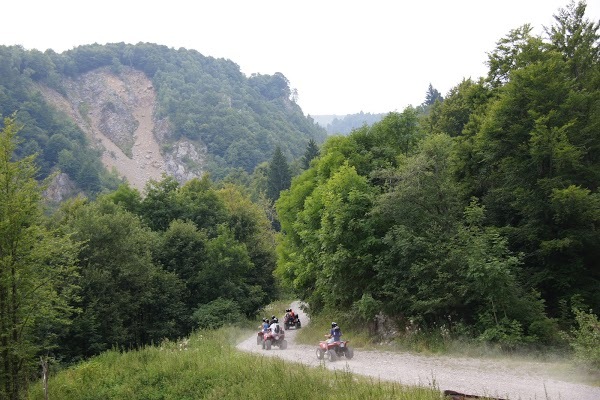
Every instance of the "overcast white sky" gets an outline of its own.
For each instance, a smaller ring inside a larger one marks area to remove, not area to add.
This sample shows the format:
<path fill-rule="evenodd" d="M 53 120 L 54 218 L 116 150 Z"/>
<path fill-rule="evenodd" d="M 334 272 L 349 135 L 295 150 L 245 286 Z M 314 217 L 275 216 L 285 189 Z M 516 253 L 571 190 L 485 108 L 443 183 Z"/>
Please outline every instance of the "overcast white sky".
<path fill-rule="evenodd" d="M 245 74 L 258 73 L 264 74 L 283 73 L 299 94 L 299 103 L 306 115 L 347 114 L 360 112 L 385 113 L 423 102 L 429 82 L 444 95 L 464 78 L 486 75 L 486 53 L 493 50 L 496 42 L 514 28 L 530 22 L 537 34 L 553 23 L 553 16 L 571 0 L 425 0 L 409 1 L 387 0 L 302 0 L 213 0 L 209 1 L 179 0 L 162 1 L 114 0 L 91 1 L 79 0 L 17 0 L 3 2 L 0 26 L 0 45 L 21 45 L 27 49 L 64 51 L 83 44 L 123 42 L 127 43 L 150 42 L 177 48 L 195 49 L 205 56 L 231 59 Z M 596 21 L 600 19 L 600 0 L 587 0 L 587 17 Z"/>

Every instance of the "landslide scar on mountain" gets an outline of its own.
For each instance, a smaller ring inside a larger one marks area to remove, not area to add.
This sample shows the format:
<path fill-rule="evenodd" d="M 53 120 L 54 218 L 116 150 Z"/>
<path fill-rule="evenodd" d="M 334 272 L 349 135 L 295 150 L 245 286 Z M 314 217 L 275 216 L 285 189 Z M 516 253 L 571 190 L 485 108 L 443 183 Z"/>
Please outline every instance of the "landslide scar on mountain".
<path fill-rule="evenodd" d="M 50 103 L 68 115 L 87 134 L 94 146 L 102 151 L 102 161 L 108 170 L 114 169 L 134 187 L 141 191 L 149 179 L 160 180 L 163 173 L 167 172 L 166 161 L 160 151 L 160 146 L 154 135 L 155 125 L 154 112 L 156 97 L 151 81 L 142 72 L 125 66 L 117 76 L 107 68 L 102 68 L 85 73 L 74 79 L 68 79 L 63 82 L 67 95 L 66 97 L 55 91 L 46 87 L 40 87 L 41 92 Z"/>

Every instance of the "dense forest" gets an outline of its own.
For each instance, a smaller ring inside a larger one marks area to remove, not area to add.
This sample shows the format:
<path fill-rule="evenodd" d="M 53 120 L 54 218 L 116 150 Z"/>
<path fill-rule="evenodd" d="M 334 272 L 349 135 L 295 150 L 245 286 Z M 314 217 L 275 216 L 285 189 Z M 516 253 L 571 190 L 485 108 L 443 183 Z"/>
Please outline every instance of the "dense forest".
<path fill-rule="evenodd" d="M 599 23 L 585 18 L 585 3 L 571 4 L 557 13 L 544 38 L 533 35 L 529 24 L 513 30 L 489 53 L 487 76 L 478 80 L 464 79 L 443 98 L 435 95 L 427 106 L 388 114 L 381 122 L 354 130 L 348 137 L 331 137 L 308 169 L 295 179 L 276 204 L 283 234 L 278 251 L 277 276 L 309 303 L 313 314 L 329 309 L 344 310 L 366 322 L 381 312 L 396 319 L 400 325 L 415 324 L 423 330 L 439 327 L 510 347 L 528 343 L 551 344 L 561 341 L 560 330 L 571 330 L 578 310 L 600 312 L 600 199 L 597 188 L 600 182 L 600 70 Z"/>
<path fill-rule="evenodd" d="M 510 350 L 523 346 L 569 346 L 600 368 L 597 315 L 600 311 L 600 196 L 600 23 L 587 20 L 583 1 L 559 10 L 544 37 L 535 36 L 528 24 L 509 32 L 489 54 L 487 77 L 460 82 L 443 97 L 430 86 L 424 104 L 388 114 L 380 121 L 319 143 L 323 132 L 295 106 L 284 75 L 243 77 L 233 62 L 206 58 L 195 52 L 145 44 L 86 46 L 61 54 L 26 51 L 18 47 L 0 47 L 0 112 L 3 116 L 0 132 L 0 398 L 19 399 L 42 359 L 63 366 L 113 348 L 128 349 L 188 335 L 194 329 L 216 327 L 253 317 L 284 289 L 307 301 L 312 315 L 336 310 L 366 326 L 383 314 L 401 326 L 493 343 Z M 143 193 L 106 172 L 84 134 L 70 121 L 47 105 L 31 86 L 34 80 L 61 90 L 61 77 L 108 65 L 118 70 L 123 64 L 139 68 L 151 77 L 160 99 L 160 111 L 174 120 L 178 134 L 207 143 L 213 155 L 214 178 L 208 175 L 182 184 L 169 176 L 148 183 Z M 67 170 L 94 196 L 73 198 L 51 209 L 44 207 L 44 179 L 58 168 Z M 224 92 L 236 107 L 222 104 Z"/>
<path fill-rule="evenodd" d="M 182 186 L 170 177 L 148 183 L 144 196 L 124 183 L 114 192 L 100 195 L 93 201 L 80 197 L 65 202 L 51 214 L 43 213 L 42 188 L 35 179 L 39 171 L 34 156 L 14 160 L 12 156 L 16 147 L 18 126 L 14 118 L 6 117 L 0 137 L 0 332 L 0 398 L 19 398 L 16 394 L 23 393 L 30 375 L 40 357 L 55 364 L 69 363 L 98 354 L 111 348 L 128 349 L 189 335 L 193 329 L 217 327 L 251 317 L 277 294 L 273 273 L 275 266 L 275 234 L 263 208 L 252 202 L 243 188 L 228 184 L 216 185 L 207 177 L 191 180 Z"/>

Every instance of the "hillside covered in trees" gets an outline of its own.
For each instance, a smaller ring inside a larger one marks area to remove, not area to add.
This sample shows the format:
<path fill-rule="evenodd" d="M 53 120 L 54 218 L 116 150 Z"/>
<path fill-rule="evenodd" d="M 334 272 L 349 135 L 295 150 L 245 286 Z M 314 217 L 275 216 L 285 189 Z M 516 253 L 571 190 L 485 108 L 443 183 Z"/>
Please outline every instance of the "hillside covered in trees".
<path fill-rule="evenodd" d="M 294 100 L 293 92 L 284 74 L 245 76 L 234 62 L 205 56 L 193 50 L 175 49 L 148 43 L 134 45 L 118 44 L 80 46 L 60 54 L 51 51 L 26 50 L 17 46 L 0 46 L 0 115 L 6 117 L 16 112 L 18 124 L 22 125 L 21 141 L 16 150 L 19 157 L 37 154 L 41 178 L 60 168 L 86 193 L 98 193 L 104 188 L 117 188 L 120 174 L 104 170 L 101 161 L 111 150 L 99 144 L 94 134 L 99 132 L 110 138 L 121 152 L 130 157 L 135 131 L 144 115 L 135 115 L 135 103 L 127 102 L 134 94 L 127 91 L 132 83 L 131 71 L 142 72 L 150 83 L 141 89 L 152 91 L 156 104 L 150 104 L 147 114 L 151 114 L 154 135 L 158 140 L 162 155 L 166 158 L 181 150 L 180 142 L 204 155 L 199 158 L 187 149 L 174 168 L 196 171 L 196 177 L 208 171 L 214 179 L 220 180 L 232 173 L 252 173 L 256 166 L 268 160 L 278 145 L 289 160 L 300 157 L 311 139 L 321 144 L 327 133 L 304 114 Z M 114 85 L 122 79 L 124 87 L 107 91 L 106 86 Z M 56 104 L 72 102 L 62 109 Z M 103 79 L 93 79 L 101 71 Z M 48 93 L 52 94 L 57 101 L 50 101 Z M 94 111 L 98 120 L 94 126 Z"/>

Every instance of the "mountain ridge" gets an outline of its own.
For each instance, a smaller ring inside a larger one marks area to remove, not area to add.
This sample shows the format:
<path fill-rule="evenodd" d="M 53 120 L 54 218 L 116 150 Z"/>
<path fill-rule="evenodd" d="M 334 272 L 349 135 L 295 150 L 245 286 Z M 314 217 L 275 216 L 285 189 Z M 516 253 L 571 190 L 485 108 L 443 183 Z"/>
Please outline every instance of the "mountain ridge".
<path fill-rule="evenodd" d="M 289 161 L 301 158 L 310 140 L 321 143 L 327 138 L 327 132 L 302 112 L 287 78 L 281 73 L 244 75 L 237 64 L 229 60 L 206 57 L 194 50 L 176 49 L 150 43 L 127 44 L 114 43 L 103 45 L 85 45 L 63 52 L 26 50 L 19 46 L 0 46 L 0 114 L 6 116 L 16 112 L 23 139 L 16 152 L 18 157 L 37 154 L 41 169 L 40 180 L 58 171 L 64 173 L 88 195 L 115 189 L 123 178 L 140 190 L 149 179 L 159 179 L 163 173 L 174 176 L 180 183 L 207 173 L 216 181 L 227 177 L 253 174 L 258 166 L 268 161 L 278 146 Z"/>

